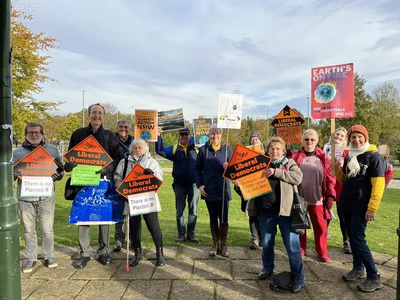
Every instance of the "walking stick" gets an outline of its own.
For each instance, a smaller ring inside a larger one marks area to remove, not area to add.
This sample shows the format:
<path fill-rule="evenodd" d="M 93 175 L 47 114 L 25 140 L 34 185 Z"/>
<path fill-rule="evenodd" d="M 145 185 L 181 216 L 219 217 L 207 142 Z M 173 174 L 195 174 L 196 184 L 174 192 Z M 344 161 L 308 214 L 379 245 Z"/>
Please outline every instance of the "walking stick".
<path fill-rule="evenodd" d="M 126 220 L 127 234 L 127 246 L 126 263 L 126 272 L 129 272 L 129 247 L 130 239 L 129 220 L 130 216 L 129 209 L 129 204 L 128 206 L 128 213 L 126 217 L 127 221 Z"/>

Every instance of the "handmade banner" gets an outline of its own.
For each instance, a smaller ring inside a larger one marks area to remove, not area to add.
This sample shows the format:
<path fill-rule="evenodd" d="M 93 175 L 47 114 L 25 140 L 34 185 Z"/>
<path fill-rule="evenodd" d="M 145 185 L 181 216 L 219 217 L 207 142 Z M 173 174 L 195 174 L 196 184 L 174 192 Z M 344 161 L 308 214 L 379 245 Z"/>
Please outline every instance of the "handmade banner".
<path fill-rule="evenodd" d="M 223 177 L 224 177 L 230 180 L 238 180 L 244 200 L 248 200 L 270 192 L 271 191 L 271 187 L 267 178 L 263 178 L 262 175 L 263 171 L 270 165 L 270 157 L 259 153 L 247 147 L 237 144 L 232 155 L 227 167 L 224 172 Z"/>
<path fill-rule="evenodd" d="M 103 168 L 101 166 L 79 165 L 72 170 L 71 179 L 71 185 L 76 186 L 95 186 L 99 184 L 100 180 L 100 173 L 98 174 L 95 173 Z"/>
<path fill-rule="evenodd" d="M 335 144 L 335 158 L 338 159 L 343 157 L 343 153 L 345 149 L 343 146 L 336 146 Z M 329 157 L 330 159 L 331 157 L 331 145 L 325 144 L 323 149 Z"/>
<path fill-rule="evenodd" d="M 212 118 L 205 118 L 203 119 L 193 119 L 193 128 L 195 144 L 196 146 L 200 146 L 204 145 L 208 140 L 209 142 L 209 129 L 213 122 L 212 123 Z"/>
<path fill-rule="evenodd" d="M 157 123 L 158 115 L 157 110 L 141 110 L 135 109 L 135 138 L 140 138 L 147 141 L 151 141 L 156 142 L 157 140 L 157 133 L 158 121 Z"/>
<path fill-rule="evenodd" d="M 177 130 L 185 127 L 184 123 L 183 110 L 181 109 L 173 109 L 175 110 L 162 111 L 158 111 L 158 127 L 161 127 L 162 131 L 166 131 Z"/>
<path fill-rule="evenodd" d="M 80 165 L 85 165 L 100 166 L 103 168 L 108 165 L 113 161 L 109 155 L 92 135 L 90 135 L 78 144 L 63 155 L 64 159 L 69 162 L 74 162 Z"/>
<path fill-rule="evenodd" d="M 140 194 L 135 194 L 128 196 L 129 210 L 129 212 L 131 216 L 148 214 L 148 213 L 157 212 L 161 211 L 161 208 L 159 199 L 157 193 L 153 191 L 153 192 L 142 193 Z"/>
<path fill-rule="evenodd" d="M 62 167 L 59 162 L 52 157 L 41 145 L 33 150 L 14 165 L 14 169 L 20 171 L 22 175 L 18 178 L 22 178 L 24 176 L 41 176 L 50 177 L 54 173 L 62 169 Z"/>
<path fill-rule="evenodd" d="M 345 64 L 332 66 L 312 68 L 311 71 L 312 118 L 314 119 L 331 118 L 347 118 L 354 117 L 354 92 L 353 63 Z"/>
<path fill-rule="evenodd" d="M 223 128 L 240 129 L 241 125 L 243 105 L 243 95 L 241 94 L 219 93 L 219 102 L 218 119 L 217 124 L 218 128 Z"/>
<path fill-rule="evenodd" d="M 54 195 L 54 180 L 50 177 L 22 176 L 21 193 L 21 198 L 40 198 L 38 197 L 49 198 Z"/>
<path fill-rule="evenodd" d="M 281 137 L 285 142 L 287 144 L 298 144 L 302 143 L 302 137 L 301 126 L 296 126 L 298 127 L 287 127 L 277 128 L 277 136 Z"/>
<path fill-rule="evenodd" d="M 125 200 L 115 191 L 115 186 L 111 181 L 105 180 L 100 180 L 99 185 L 95 186 L 87 186 L 78 191 L 77 195 L 73 201 L 69 218 L 67 223 L 78 225 L 99 225 L 114 224 L 123 220 L 123 212 Z"/>
<path fill-rule="evenodd" d="M 163 182 L 154 175 L 150 174 L 148 175 L 144 174 L 144 168 L 138 164 L 136 164 L 117 188 L 117 192 L 121 195 L 128 199 L 128 196 L 138 194 L 155 191 L 153 192 L 157 191 Z"/>

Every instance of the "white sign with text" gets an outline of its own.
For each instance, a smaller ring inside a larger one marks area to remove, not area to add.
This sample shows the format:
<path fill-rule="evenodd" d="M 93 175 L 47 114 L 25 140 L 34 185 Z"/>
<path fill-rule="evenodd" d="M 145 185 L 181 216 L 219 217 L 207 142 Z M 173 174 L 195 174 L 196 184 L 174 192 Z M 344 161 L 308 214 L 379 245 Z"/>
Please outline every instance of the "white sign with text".
<path fill-rule="evenodd" d="M 48 198 L 54 196 L 54 180 L 50 177 L 25 176 L 22 176 L 21 193 L 21 198 Z"/>
<path fill-rule="evenodd" d="M 146 193 L 136 194 L 130 195 L 128 196 L 129 208 L 129 213 L 131 216 L 149 214 L 147 213 L 157 212 L 161 211 L 161 208 L 158 196 L 156 192 L 150 192 Z"/>

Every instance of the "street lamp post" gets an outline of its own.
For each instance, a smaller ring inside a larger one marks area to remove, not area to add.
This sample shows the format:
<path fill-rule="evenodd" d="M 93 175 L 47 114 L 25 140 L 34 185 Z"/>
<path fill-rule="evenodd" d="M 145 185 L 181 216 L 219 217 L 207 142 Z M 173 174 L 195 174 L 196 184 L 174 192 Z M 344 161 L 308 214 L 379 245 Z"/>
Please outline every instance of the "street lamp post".
<path fill-rule="evenodd" d="M 0 122 L 2 125 L 0 128 L 0 279 L 0 299 L 10 300 L 21 299 L 21 285 L 19 243 L 19 228 L 18 203 L 14 196 L 14 188 L 12 154 L 12 146 L 13 141 L 12 134 L 12 102 L 11 98 L 12 94 L 12 77 L 11 68 L 12 60 L 11 37 L 11 0 L 2 0 L 0 3 L 0 77 Z"/>

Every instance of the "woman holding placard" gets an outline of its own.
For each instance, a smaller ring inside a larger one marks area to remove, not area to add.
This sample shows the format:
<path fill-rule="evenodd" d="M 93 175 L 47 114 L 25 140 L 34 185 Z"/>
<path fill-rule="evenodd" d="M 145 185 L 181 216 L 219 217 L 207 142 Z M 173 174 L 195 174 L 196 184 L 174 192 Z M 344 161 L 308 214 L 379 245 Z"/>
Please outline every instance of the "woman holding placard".
<path fill-rule="evenodd" d="M 338 167 L 342 168 L 344 161 L 344 159 L 348 153 L 347 144 L 347 131 L 344 127 L 340 127 L 335 130 L 334 134 L 335 138 L 335 153 L 336 163 Z M 343 239 L 343 249 L 344 253 L 351 254 L 351 250 L 348 233 L 345 226 L 343 214 L 340 205 L 339 201 L 342 188 L 342 183 L 338 180 L 336 180 L 335 188 L 336 194 L 336 199 L 335 197 L 337 211 L 337 215 L 339 219 L 341 232 Z M 324 150 L 330 158 L 332 152 L 330 151 L 331 145 L 331 139 L 329 139 L 328 143 L 324 145 Z M 335 166 L 331 164 L 331 168 L 334 168 Z M 329 227 L 329 220 L 328 225 Z"/>
<path fill-rule="evenodd" d="M 114 176 L 115 185 L 117 186 L 122 182 L 124 178 L 137 163 L 145 169 L 143 174 L 153 174 L 162 181 L 163 176 L 163 172 L 161 167 L 157 161 L 150 156 L 148 145 L 145 140 L 139 139 L 134 139 L 129 149 L 129 157 L 120 161 L 116 169 Z M 147 227 L 151 234 L 156 247 L 156 252 L 157 260 L 156 265 L 161 266 L 165 265 L 162 242 L 162 234 L 158 218 L 158 211 L 149 213 L 143 215 Z M 130 233 L 130 237 L 134 250 L 135 256 L 129 265 L 133 266 L 137 266 L 142 258 L 141 235 L 141 215 L 130 216 L 129 224 L 131 229 Z M 127 163 L 126 173 L 124 176 L 125 163 Z M 155 198 L 158 198 L 157 193 Z"/>

